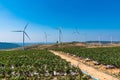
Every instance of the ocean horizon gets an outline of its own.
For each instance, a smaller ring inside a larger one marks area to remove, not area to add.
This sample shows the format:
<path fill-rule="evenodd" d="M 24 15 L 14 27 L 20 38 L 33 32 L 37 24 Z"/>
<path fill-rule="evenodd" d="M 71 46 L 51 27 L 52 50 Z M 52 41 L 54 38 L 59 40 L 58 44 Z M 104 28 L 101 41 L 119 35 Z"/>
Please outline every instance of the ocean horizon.
<path fill-rule="evenodd" d="M 10 49 L 22 47 L 22 42 L 0 42 L 0 50 L 3 49 Z M 30 46 L 40 44 L 54 44 L 56 42 L 46 42 L 48 43 L 42 42 L 27 42 L 23 45 L 26 46 Z"/>

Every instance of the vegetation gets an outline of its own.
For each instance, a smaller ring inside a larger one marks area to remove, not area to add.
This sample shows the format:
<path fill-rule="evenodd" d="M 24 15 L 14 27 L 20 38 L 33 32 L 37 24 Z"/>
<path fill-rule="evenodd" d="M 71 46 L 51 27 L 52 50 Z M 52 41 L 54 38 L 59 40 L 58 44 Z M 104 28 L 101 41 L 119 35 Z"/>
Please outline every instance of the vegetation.
<path fill-rule="evenodd" d="M 54 79 L 61 80 L 88 80 L 88 77 L 83 77 L 83 75 L 80 69 L 76 68 L 72 66 L 71 66 L 69 62 L 67 62 L 59 57 L 54 55 L 49 52 L 45 50 L 28 50 L 26 51 L 0 51 L 0 79 L 13 80 L 50 80 Z"/>
<path fill-rule="evenodd" d="M 87 48 L 73 47 L 66 47 L 62 48 L 56 48 L 55 50 L 61 51 L 75 55 L 83 58 L 88 58 L 98 62 L 105 65 L 113 65 L 120 68 L 120 47 L 116 47 L 106 48 Z"/>

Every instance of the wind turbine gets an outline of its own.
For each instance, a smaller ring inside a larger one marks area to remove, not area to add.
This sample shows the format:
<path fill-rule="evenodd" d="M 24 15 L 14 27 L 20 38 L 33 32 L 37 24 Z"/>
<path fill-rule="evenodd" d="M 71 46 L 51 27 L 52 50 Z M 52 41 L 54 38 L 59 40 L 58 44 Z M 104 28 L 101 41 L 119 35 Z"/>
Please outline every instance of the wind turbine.
<path fill-rule="evenodd" d="M 76 27 L 74 32 L 72 33 L 75 34 L 80 34 L 77 27 Z"/>
<path fill-rule="evenodd" d="M 108 35 L 108 36 L 110 40 L 109 39 L 110 44 L 113 44 L 113 36 L 109 34 Z"/>
<path fill-rule="evenodd" d="M 114 37 L 110 36 L 111 45 L 113 42 L 113 38 Z"/>
<path fill-rule="evenodd" d="M 98 36 L 98 42 L 101 47 L 101 36 Z"/>
<path fill-rule="evenodd" d="M 25 31 L 28 25 L 28 23 L 27 23 L 24 28 L 23 30 L 11 31 L 14 32 L 19 32 L 23 33 L 23 43 L 22 46 L 24 51 L 24 49 L 25 37 L 26 35 L 28 39 L 29 38 L 30 41 L 30 38 L 26 32 Z"/>
<path fill-rule="evenodd" d="M 61 28 L 56 28 L 57 31 L 58 29 L 58 43 L 62 43 L 62 40 L 61 42 L 62 38 L 62 32 Z"/>
<path fill-rule="evenodd" d="M 48 37 L 49 35 L 45 32 L 44 31 L 45 38 L 45 42 L 47 45 Z"/>
<path fill-rule="evenodd" d="M 76 35 L 75 36 L 80 34 L 77 27 L 76 27 L 74 32 L 72 33 Z"/>

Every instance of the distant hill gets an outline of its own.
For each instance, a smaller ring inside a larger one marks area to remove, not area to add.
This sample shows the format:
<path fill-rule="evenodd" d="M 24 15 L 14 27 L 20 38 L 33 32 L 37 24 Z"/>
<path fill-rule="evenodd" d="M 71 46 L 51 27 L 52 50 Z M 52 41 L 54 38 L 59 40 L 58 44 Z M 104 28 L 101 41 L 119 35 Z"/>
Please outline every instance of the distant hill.
<path fill-rule="evenodd" d="M 111 43 L 110 41 L 100 41 L 102 44 L 106 44 Z M 86 43 L 99 43 L 99 41 L 90 41 L 86 41 Z M 120 41 L 114 41 L 112 42 L 116 44 L 120 43 Z"/>
<path fill-rule="evenodd" d="M 4 42 L 0 42 L 0 49 L 9 49 L 21 47 L 19 44 L 11 43 Z"/>

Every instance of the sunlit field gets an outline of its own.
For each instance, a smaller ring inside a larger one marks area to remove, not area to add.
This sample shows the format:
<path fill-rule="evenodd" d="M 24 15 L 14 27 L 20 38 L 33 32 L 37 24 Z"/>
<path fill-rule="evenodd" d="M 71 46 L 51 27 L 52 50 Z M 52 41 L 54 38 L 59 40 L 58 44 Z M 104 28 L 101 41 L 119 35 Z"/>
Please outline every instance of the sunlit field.
<path fill-rule="evenodd" d="M 83 75 L 80 69 L 74 67 L 68 62 L 67 62 L 59 57 L 47 51 L 43 50 L 30 50 L 26 51 L 0 51 L 0 79 L 4 79 L 17 80 L 25 80 L 29 79 L 36 80 L 50 80 L 54 79 L 63 80 L 77 80 L 81 79 L 82 80 L 86 80 L 86 78 L 87 77 L 83 77 Z M 87 80 L 89 80 L 89 78 L 87 78 Z"/>

